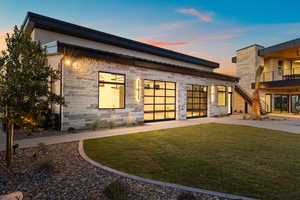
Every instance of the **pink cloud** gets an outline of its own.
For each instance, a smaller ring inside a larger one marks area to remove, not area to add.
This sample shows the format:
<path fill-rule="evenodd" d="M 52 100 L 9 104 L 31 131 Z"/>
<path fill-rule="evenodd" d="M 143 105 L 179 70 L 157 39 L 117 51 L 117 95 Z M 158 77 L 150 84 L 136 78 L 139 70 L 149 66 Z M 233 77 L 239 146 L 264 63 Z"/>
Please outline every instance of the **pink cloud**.
<path fill-rule="evenodd" d="M 165 42 L 161 41 L 147 40 L 138 40 L 141 42 L 151 45 L 160 47 L 171 46 L 175 46 L 187 44 L 188 42 L 183 41 L 175 42 Z"/>
<path fill-rule="evenodd" d="M 210 12 L 211 13 L 204 13 L 193 8 L 188 8 L 190 9 L 178 9 L 177 12 L 180 13 L 191 15 L 196 17 L 201 21 L 208 22 L 212 22 L 213 20 L 212 15 L 214 14 Z"/>

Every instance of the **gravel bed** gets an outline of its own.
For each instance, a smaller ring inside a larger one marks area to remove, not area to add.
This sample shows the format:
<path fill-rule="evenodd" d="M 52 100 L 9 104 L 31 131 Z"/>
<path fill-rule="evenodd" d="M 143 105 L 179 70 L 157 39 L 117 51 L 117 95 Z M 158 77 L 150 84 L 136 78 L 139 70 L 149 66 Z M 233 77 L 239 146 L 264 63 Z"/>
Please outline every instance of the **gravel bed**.
<path fill-rule="evenodd" d="M 14 156 L 14 161 L 10 169 L 7 169 L 4 160 L 5 152 L 0 152 L 0 195 L 18 191 L 25 193 L 26 200 L 34 199 L 35 200 L 50 200 L 71 199 L 82 200 L 86 199 L 93 200 L 99 199 L 104 200 L 108 200 L 102 192 L 107 185 L 120 177 L 93 166 L 81 158 L 78 152 L 78 142 L 65 143 L 24 149 L 19 149 Z M 129 199 L 136 200 L 176 200 L 176 198 L 182 191 L 175 190 L 170 188 L 164 188 L 154 185 L 140 183 L 132 180 L 121 178 L 124 182 L 128 183 L 130 190 L 130 194 Z M 53 160 L 55 168 L 49 172 L 39 172 L 32 165 L 42 158 L 47 158 Z M 202 194 L 195 195 L 197 200 L 226 200 L 224 198 Z"/>

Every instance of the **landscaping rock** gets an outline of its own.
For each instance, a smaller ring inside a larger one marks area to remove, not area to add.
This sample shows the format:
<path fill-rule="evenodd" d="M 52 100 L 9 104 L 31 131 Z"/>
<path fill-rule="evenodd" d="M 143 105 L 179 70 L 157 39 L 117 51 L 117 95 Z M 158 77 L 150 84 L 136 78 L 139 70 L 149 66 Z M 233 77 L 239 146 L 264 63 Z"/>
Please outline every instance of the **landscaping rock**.
<path fill-rule="evenodd" d="M 23 193 L 21 192 L 16 192 L 12 193 L 5 195 L 0 196 L 0 200 L 23 200 Z"/>
<path fill-rule="evenodd" d="M 56 200 L 60 199 L 101 200 L 110 200 L 102 193 L 107 185 L 118 179 L 129 185 L 129 200 L 176 200 L 178 195 L 182 193 L 182 191 L 150 184 L 146 184 L 117 176 L 94 166 L 84 160 L 78 153 L 78 142 L 51 145 L 47 145 L 46 151 L 40 151 L 40 147 L 36 147 L 21 149 L 14 155 L 14 160 L 10 169 L 6 169 L 5 156 L 5 152 L 0 152 L 0 194 L 7 194 L 16 191 L 22 191 L 25 196 L 23 200 Z M 45 158 L 53 160 L 55 170 L 50 173 L 43 171 L 35 170 L 34 163 Z M 197 200 L 224 200 L 224 198 L 203 194 L 194 194 Z M 33 152 L 37 152 L 36 157 L 32 158 Z"/>

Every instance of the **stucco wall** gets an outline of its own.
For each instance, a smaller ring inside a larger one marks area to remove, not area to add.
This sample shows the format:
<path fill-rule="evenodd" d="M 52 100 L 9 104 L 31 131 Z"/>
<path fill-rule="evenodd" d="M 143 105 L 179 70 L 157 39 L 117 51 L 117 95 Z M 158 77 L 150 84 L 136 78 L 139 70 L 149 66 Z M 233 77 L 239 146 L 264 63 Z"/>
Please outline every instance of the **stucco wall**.
<path fill-rule="evenodd" d="M 63 93 L 67 106 L 63 108 L 62 128 L 65 130 L 71 127 L 78 129 L 90 128 L 91 124 L 97 119 L 100 120 L 102 126 L 108 126 L 109 123 L 113 118 L 117 126 L 126 123 L 129 116 L 136 122 L 142 122 L 144 117 L 143 97 L 140 102 L 136 102 L 135 93 L 135 80 L 138 78 L 142 80 L 147 79 L 156 80 L 171 81 L 176 82 L 177 93 L 176 100 L 176 118 L 181 120 L 186 118 L 186 84 L 211 85 L 222 85 L 231 86 L 235 83 L 212 79 L 208 79 L 194 76 L 159 71 L 132 66 L 85 58 L 73 58 L 69 59 L 77 63 L 77 66 L 67 65 L 63 62 Z M 125 109 L 98 109 L 98 71 L 112 72 L 124 74 L 126 75 L 126 104 Z M 227 106 L 223 107 L 219 107 L 212 101 L 210 92 L 208 95 L 208 116 L 214 116 L 227 113 Z M 143 89 L 142 91 L 142 98 L 143 96 Z M 215 96 L 213 99 L 217 99 Z"/>
<path fill-rule="evenodd" d="M 190 68 L 203 70 L 206 71 L 213 71 L 213 68 L 208 67 L 190 63 L 159 56 L 154 55 L 138 51 L 123 48 L 119 47 L 98 42 L 88 40 L 75 37 L 46 30 L 37 28 L 34 28 L 32 33 L 31 35 L 33 40 L 38 41 L 39 41 L 43 44 L 44 44 L 55 41 L 59 41 L 64 42 L 75 45 L 100 50 L 110 52 L 126 55 L 128 55 L 153 61 L 171 64 Z"/>

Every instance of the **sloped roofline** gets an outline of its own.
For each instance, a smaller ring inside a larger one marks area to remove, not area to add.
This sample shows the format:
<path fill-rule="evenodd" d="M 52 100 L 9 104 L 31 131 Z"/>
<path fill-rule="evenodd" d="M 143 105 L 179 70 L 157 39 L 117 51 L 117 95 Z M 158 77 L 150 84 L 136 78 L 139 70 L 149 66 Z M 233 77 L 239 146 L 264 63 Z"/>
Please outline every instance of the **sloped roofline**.
<path fill-rule="evenodd" d="M 93 41 L 99 42 L 116 46 L 124 48 L 143 52 L 155 55 L 169 58 L 177 60 L 200 65 L 212 68 L 219 68 L 219 63 L 191 56 L 173 51 L 132 40 L 99 31 L 88 28 L 70 23 L 38 14 L 30 12 L 28 12 L 23 24 L 26 31 L 31 31 L 35 28 L 39 28 L 44 29 L 55 32 L 82 38 Z"/>

